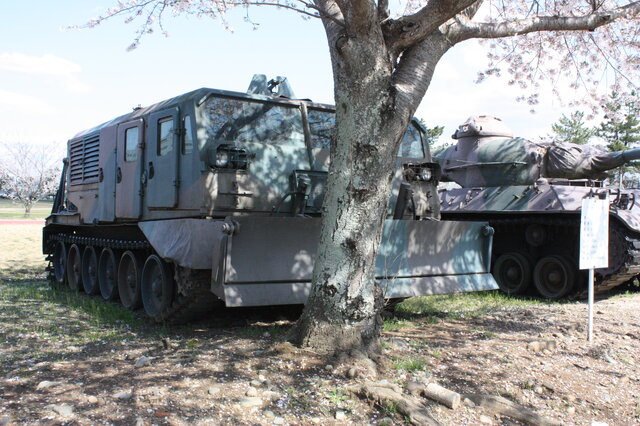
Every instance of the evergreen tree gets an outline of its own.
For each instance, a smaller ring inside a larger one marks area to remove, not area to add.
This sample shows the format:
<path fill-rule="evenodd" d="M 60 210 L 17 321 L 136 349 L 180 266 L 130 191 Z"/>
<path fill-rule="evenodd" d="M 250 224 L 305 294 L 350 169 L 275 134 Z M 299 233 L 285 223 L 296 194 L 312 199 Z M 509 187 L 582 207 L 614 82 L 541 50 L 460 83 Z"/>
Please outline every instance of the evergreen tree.
<path fill-rule="evenodd" d="M 612 152 L 617 151 L 621 151 L 633 148 L 640 142 L 640 100 L 636 92 L 632 92 L 628 95 L 622 95 L 617 92 L 613 92 L 610 96 L 610 101 L 604 105 L 605 112 L 604 119 L 600 124 L 596 131 L 597 135 L 605 140 L 607 144 L 607 149 Z M 619 168 L 610 176 L 614 182 L 625 182 L 625 173 L 640 173 L 640 166 L 634 164 L 630 164 Z"/>
<path fill-rule="evenodd" d="M 573 143 L 578 144 L 584 144 L 588 143 L 595 133 L 595 129 L 587 127 L 584 122 L 584 113 L 580 111 L 574 111 L 568 118 L 564 113 L 557 123 L 552 124 L 552 134 L 548 135 L 548 139 L 552 141 Z"/>
<path fill-rule="evenodd" d="M 431 148 L 436 143 L 442 134 L 444 130 L 444 126 L 437 126 L 431 127 L 427 126 L 426 122 L 423 118 L 419 118 L 418 121 L 423 128 L 426 132 L 426 139 L 427 143 Z"/>

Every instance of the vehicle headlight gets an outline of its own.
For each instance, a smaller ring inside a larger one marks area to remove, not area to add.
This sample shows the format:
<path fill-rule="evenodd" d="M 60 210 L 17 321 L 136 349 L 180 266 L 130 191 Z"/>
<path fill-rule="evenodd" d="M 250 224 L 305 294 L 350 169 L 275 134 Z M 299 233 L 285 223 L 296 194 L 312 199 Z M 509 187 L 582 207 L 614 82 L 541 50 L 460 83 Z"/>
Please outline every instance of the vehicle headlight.
<path fill-rule="evenodd" d="M 228 166 L 229 162 L 229 153 L 226 151 L 221 151 L 219 150 L 216 154 L 216 158 L 215 163 L 216 167 L 222 168 L 226 168 Z"/>
<path fill-rule="evenodd" d="M 438 163 L 424 162 L 426 163 L 409 163 L 403 164 L 404 171 L 403 174 L 405 181 L 410 182 L 432 182 L 437 185 L 440 178 L 440 169 Z"/>
<path fill-rule="evenodd" d="M 420 169 L 418 177 L 420 179 L 418 180 L 427 181 L 431 180 L 432 176 L 432 174 L 431 170 L 427 168 L 422 168 L 424 169 Z"/>
<path fill-rule="evenodd" d="M 218 146 L 216 150 L 215 163 L 214 167 L 220 169 L 225 169 L 248 170 L 249 160 L 252 157 L 246 149 L 231 145 L 223 144 Z"/>

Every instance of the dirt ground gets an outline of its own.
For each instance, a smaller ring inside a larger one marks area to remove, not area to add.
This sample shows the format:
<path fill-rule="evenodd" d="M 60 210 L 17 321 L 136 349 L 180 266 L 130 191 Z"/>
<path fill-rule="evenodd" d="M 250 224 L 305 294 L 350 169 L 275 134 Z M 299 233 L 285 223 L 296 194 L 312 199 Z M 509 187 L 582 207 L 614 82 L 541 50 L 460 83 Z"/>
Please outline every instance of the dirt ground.
<path fill-rule="evenodd" d="M 62 303 L 49 303 L 34 290 L 26 297 L 11 284 L 0 282 L 0 424 L 252 424 L 405 424 L 408 420 L 394 403 L 375 404 L 350 393 L 350 386 L 368 382 L 406 386 L 410 382 L 435 382 L 448 389 L 464 394 L 501 396 L 545 417 L 550 424 L 609 425 L 640 424 L 640 293 L 598 299 L 595 310 L 595 340 L 590 345 L 586 340 L 586 305 L 582 302 L 501 307 L 484 314 L 467 316 L 461 311 L 387 319 L 388 326 L 383 339 L 384 365 L 376 371 L 369 361 L 345 361 L 345 357 L 325 359 L 286 344 L 285 333 L 295 317 L 296 310 L 263 310 L 218 312 L 209 319 L 181 327 L 153 326 L 138 318 L 130 324 L 117 319 L 96 321 L 91 310 L 70 309 Z M 423 397 L 421 401 L 435 420 L 444 425 L 493 424 L 519 424 L 523 422 L 467 401 L 453 410 Z"/>
<path fill-rule="evenodd" d="M 3 236 L 0 240 L 0 280 L 10 280 L 21 279 L 27 276 L 33 275 L 32 271 L 42 271 L 46 265 L 41 249 L 41 245 L 43 221 L 19 220 L 8 220 L 0 219 L 0 232 Z M 0 207 L 0 214 L 2 210 Z"/>

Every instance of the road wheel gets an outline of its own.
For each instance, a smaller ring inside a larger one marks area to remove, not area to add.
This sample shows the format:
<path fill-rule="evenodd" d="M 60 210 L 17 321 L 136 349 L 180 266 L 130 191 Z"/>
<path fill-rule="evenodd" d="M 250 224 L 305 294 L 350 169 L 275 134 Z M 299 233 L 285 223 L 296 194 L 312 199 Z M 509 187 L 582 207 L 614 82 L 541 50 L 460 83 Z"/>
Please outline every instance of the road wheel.
<path fill-rule="evenodd" d="M 523 294 L 530 285 L 532 268 L 530 260 L 522 254 L 515 252 L 502 254 L 495 262 L 493 270 L 493 274 L 500 288 L 504 293 L 511 294 Z"/>
<path fill-rule="evenodd" d="M 147 258 L 143 268 L 141 283 L 141 292 L 144 308 L 147 315 L 157 321 L 162 321 L 166 317 L 174 297 L 175 285 L 173 277 L 169 265 L 156 255 L 152 255 Z"/>
<path fill-rule="evenodd" d="M 98 259 L 96 251 L 93 246 L 87 246 L 84 251 L 82 258 L 82 281 L 85 293 L 93 296 L 99 292 L 98 277 Z"/>
<path fill-rule="evenodd" d="M 59 240 L 55 245 L 53 254 L 53 258 L 54 280 L 57 285 L 61 285 L 65 284 L 66 280 L 67 249 L 65 244 Z"/>
<path fill-rule="evenodd" d="M 552 299 L 558 299 L 567 295 L 574 287 L 576 275 L 575 268 L 570 260 L 562 256 L 552 255 L 540 259 L 535 266 L 533 276 L 535 286 L 539 293 L 544 297 Z"/>
<path fill-rule="evenodd" d="M 98 280 L 101 296 L 106 300 L 114 300 L 118 297 L 117 276 L 117 269 L 118 265 L 117 258 L 113 250 L 109 248 L 104 248 L 101 253 L 98 263 Z"/>
<path fill-rule="evenodd" d="M 118 269 L 118 290 L 122 304 L 127 308 L 134 310 L 140 307 L 142 303 L 141 294 L 141 278 L 142 266 L 138 257 L 131 251 L 125 251 L 121 257 Z"/>
<path fill-rule="evenodd" d="M 82 289 L 82 261 L 81 252 L 79 246 L 75 244 L 72 244 L 67 255 L 67 279 L 68 285 L 71 290 L 78 291 Z"/>

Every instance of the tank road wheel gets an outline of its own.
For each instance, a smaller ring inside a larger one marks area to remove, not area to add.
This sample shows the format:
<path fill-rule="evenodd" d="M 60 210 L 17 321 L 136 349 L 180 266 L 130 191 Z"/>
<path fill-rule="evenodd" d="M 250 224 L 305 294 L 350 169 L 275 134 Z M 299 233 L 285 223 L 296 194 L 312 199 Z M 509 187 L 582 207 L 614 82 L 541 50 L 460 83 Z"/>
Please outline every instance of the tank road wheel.
<path fill-rule="evenodd" d="M 166 262 L 156 255 L 152 255 L 147 258 L 142 271 L 141 286 L 141 292 L 144 308 L 147 315 L 157 321 L 161 321 L 165 319 L 170 309 L 174 296 L 175 285 L 172 272 Z"/>
<path fill-rule="evenodd" d="M 63 285 L 66 280 L 66 273 L 67 253 L 66 246 L 63 242 L 59 241 L 55 245 L 53 253 L 53 268 L 55 284 L 58 285 Z"/>
<path fill-rule="evenodd" d="M 121 257 L 118 269 L 118 276 L 117 280 L 119 293 L 122 304 L 127 308 L 134 310 L 140 307 L 142 302 L 141 295 L 141 273 L 142 265 L 137 256 L 131 251 L 125 251 Z"/>
<path fill-rule="evenodd" d="M 69 250 L 67 257 L 67 281 L 70 289 L 77 291 L 82 290 L 82 260 L 80 248 L 76 244 L 72 244 Z"/>
<path fill-rule="evenodd" d="M 523 294 L 530 285 L 532 268 L 530 260 L 525 256 L 516 252 L 512 252 L 501 255 L 495 262 L 493 270 L 493 274 L 501 290 L 507 294 Z"/>
<path fill-rule="evenodd" d="M 82 281 L 85 293 L 93 296 L 99 292 L 98 277 L 98 259 L 96 251 L 93 246 L 87 246 L 83 252 L 82 261 Z"/>
<path fill-rule="evenodd" d="M 574 266 L 571 261 L 562 256 L 551 255 L 540 259 L 537 263 L 534 270 L 533 277 L 535 286 L 539 293 L 544 297 L 552 299 L 558 299 L 564 297 L 573 289 L 576 275 Z"/>
<path fill-rule="evenodd" d="M 538 224 L 531 224 L 526 227 L 525 233 L 525 239 L 528 244 L 533 247 L 539 247 L 548 241 L 548 232 L 546 228 L 542 225 Z"/>
<path fill-rule="evenodd" d="M 117 276 L 117 270 L 118 264 L 116 256 L 113 250 L 109 248 L 104 248 L 100 255 L 98 263 L 98 280 L 101 296 L 106 300 L 114 300 L 118 297 Z"/>

